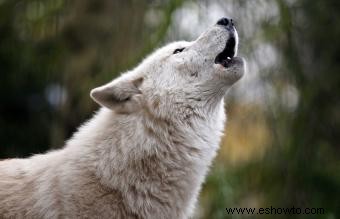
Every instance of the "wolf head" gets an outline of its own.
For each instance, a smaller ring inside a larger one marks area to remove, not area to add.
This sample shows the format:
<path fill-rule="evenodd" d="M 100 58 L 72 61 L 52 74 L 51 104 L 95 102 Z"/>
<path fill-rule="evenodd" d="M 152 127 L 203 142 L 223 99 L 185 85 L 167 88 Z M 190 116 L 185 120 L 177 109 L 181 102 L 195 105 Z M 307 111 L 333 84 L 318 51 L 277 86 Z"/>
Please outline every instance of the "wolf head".
<path fill-rule="evenodd" d="M 132 113 L 147 109 L 155 115 L 162 117 L 167 117 L 173 115 L 179 115 L 188 116 L 193 110 L 205 114 L 219 105 L 222 101 L 227 90 L 236 82 L 241 78 L 245 70 L 245 63 L 243 59 L 236 56 L 238 45 L 238 35 L 232 20 L 226 18 L 222 18 L 213 26 L 198 37 L 195 41 L 189 42 L 182 41 L 172 43 L 156 51 L 142 62 L 139 66 L 107 84 L 96 88 L 91 91 L 91 96 L 96 102 L 105 107 L 121 113 Z"/>

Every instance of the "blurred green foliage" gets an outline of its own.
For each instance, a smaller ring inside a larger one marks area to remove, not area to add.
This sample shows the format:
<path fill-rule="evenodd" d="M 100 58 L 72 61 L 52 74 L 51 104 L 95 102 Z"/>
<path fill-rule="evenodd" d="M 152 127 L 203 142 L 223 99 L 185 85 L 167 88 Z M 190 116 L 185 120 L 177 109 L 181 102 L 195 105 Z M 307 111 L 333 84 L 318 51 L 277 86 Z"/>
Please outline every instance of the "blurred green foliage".
<path fill-rule="evenodd" d="M 119 73 L 132 67 L 148 53 L 165 40 L 170 27 L 174 27 L 173 14 L 184 5 L 180 0 L 157 1 L 139 0 L 119 1 L 99 0 L 0 0 L 0 158 L 17 157 L 24 157 L 62 146 L 65 139 L 69 138 L 79 124 L 88 118 L 97 107 L 88 97 L 90 89 L 115 77 Z M 316 1 L 298 0 L 263 0 L 261 4 L 275 4 L 278 9 L 276 23 L 264 18 L 257 28 L 261 30 L 263 41 L 269 43 L 278 51 L 279 61 L 261 75 L 262 79 L 268 81 L 275 88 L 272 92 L 280 92 L 281 87 L 288 85 L 297 90 L 299 100 L 293 110 L 288 110 L 284 105 L 274 100 L 264 107 L 263 114 L 271 136 L 267 142 L 263 142 L 264 155 L 250 159 L 237 165 L 228 165 L 220 159 L 216 162 L 203 188 L 197 215 L 203 218 L 263 218 L 258 215 L 227 215 L 225 207 L 322 207 L 327 213 L 323 215 L 267 215 L 266 218 L 340 218 L 340 161 L 339 157 L 340 117 L 340 25 L 340 3 L 335 0 Z M 241 51 L 248 57 L 253 47 L 242 39 L 251 39 L 259 36 L 248 36 L 246 31 L 241 30 Z M 248 4 L 251 5 L 250 1 L 226 1 L 214 0 L 212 3 L 222 8 L 229 4 L 237 4 L 240 10 Z M 263 126 L 251 126 L 261 120 L 255 119 L 245 125 L 258 128 Z M 244 13 L 253 15 L 258 13 L 251 8 Z M 231 119 L 239 116 L 231 110 Z M 255 139 L 246 139 L 248 144 L 254 143 Z M 145 18 L 150 16 L 151 11 L 151 22 L 147 23 Z M 186 3 L 199 4 L 196 2 L 187 0 Z M 236 143 L 240 144 L 246 140 L 241 139 Z M 199 2 L 204 5 L 209 3 L 203 1 Z M 259 114 L 254 110 L 253 116 Z M 245 17 L 250 20 L 256 17 Z M 237 99 L 232 104 L 237 105 Z"/>

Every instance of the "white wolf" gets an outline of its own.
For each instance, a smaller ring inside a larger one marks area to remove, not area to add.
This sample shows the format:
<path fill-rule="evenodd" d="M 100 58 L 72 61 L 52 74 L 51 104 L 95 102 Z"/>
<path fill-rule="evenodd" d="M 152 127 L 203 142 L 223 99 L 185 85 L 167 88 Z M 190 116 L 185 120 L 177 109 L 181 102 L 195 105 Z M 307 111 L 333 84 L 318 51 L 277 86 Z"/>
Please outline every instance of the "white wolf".
<path fill-rule="evenodd" d="M 105 85 L 91 90 L 91 97 L 103 107 L 94 117 L 79 129 L 63 149 L 25 159 L 13 159 L 0 162 L 0 218 L 133 218 L 163 219 L 191 218 L 201 185 L 218 148 L 225 122 L 224 103 L 224 95 L 231 86 L 243 76 L 245 67 L 243 59 L 235 56 L 238 43 L 238 36 L 231 19 L 223 18 L 193 42 L 178 42 L 172 43 L 156 51 L 136 68 Z"/>

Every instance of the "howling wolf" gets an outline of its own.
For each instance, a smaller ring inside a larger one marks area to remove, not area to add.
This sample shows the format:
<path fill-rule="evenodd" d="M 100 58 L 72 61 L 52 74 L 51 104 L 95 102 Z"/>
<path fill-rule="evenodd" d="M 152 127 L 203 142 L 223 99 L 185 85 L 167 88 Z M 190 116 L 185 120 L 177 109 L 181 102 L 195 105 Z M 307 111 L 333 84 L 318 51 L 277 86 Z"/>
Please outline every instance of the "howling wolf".
<path fill-rule="evenodd" d="M 243 76 L 245 67 L 244 59 L 236 56 L 238 44 L 238 35 L 231 19 L 223 18 L 194 41 L 190 42 L 181 41 L 172 43 L 156 51 L 135 68 L 112 81 L 91 91 L 90 96 L 102 107 L 95 116 L 83 125 L 79 129 L 62 149 L 24 159 L 11 159 L 0 162 L 0 217 L 5 218 L 120 218 L 174 219 L 191 217 L 203 181 L 218 148 L 225 122 L 224 97 L 229 88 Z"/>

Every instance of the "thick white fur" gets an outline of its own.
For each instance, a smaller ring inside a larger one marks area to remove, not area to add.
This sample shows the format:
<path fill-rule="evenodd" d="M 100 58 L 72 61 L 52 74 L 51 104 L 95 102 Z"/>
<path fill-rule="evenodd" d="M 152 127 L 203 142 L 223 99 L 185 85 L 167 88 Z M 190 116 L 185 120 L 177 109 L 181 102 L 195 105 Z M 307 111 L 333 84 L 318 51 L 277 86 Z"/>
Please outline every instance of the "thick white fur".
<path fill-rule="evenodd" d="M 63 149 L 25 159 L 11 159 L 0 162 L 0 218 L 147 218 L 151 219 L 174 218 L 189 218 L 192 214 L 202 183 L 218 148 L 224 126 L 225 118 L 223 99 L 226 92 L 244 73 L 244 64 L 242 58 L 235 58 L 234 64 L 227 68 L 214 63 L 215 56 L 222 51 L 230 34 L 226 28 L 215 25 L 193 42 L 178 42 L 170 44 L 158 50 L 144 61 L 136 68 L 104 86 L 94 89 L 91 93 L 92 98 L 103 106 L 92 119 L 82 126 Z M 185 47 L 183 52 L 173 54 L 174 49 Z"/>

